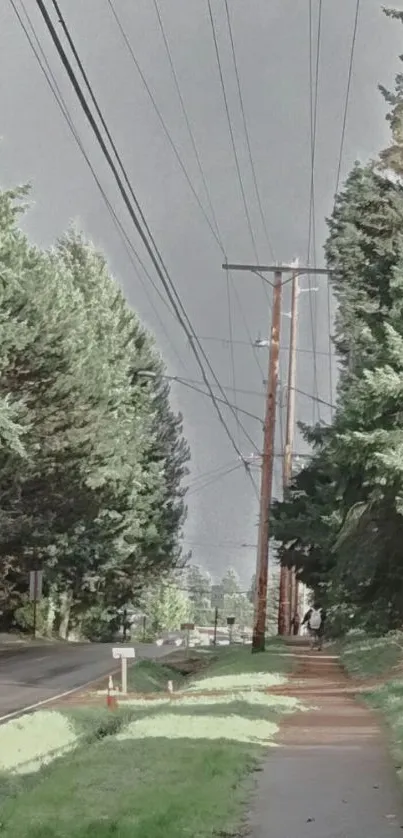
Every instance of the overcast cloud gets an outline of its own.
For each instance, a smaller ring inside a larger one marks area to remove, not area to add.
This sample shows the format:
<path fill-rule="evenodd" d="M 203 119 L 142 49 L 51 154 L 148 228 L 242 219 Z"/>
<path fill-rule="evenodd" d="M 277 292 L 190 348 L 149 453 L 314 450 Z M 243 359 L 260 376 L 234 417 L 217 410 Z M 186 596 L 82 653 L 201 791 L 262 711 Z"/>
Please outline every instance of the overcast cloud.
<path fill-rule="evenodd" d="M 198 335 L 223 339 L 203 343 L 222 385 L 233 386 L 229 334 L 226 276 L 221 267 L 223 257 L 181 171 L 114 20 L 107 0 L 58 0 L 149 223 Z M 151 303 L 131 264 L 87 166 L 55 102 L 9 2 L 3 0 L 0 7 L 1 115 L 0 175 L 3 188 L 31 181 L 33 206 L 24 222 L 28 232 L 39 245 L 50 246 L 74 218 L 105 254 L 130 303 L 155 334 L 169 373 L 200 382 L 200 374 L 180 328 L 149 284 Z M 308 0 L 230 0 L 235 45 L 253 154 L 264 209 L 277 261 L 289 261 L 297 255 L 303 263 L 307 256 L 310 174 Z M 160 8 L 187 111 L 195 136 L 228 259 L 232 262 L 255 261 L 241 200 L 220 85 L 206 0 L 160 0 Z M 242 467 L 204 489 L 200 475 L 237 464 L 236 455 L 208 399 L 179 384 L 173 387 L 174 406 L 182 411 L 192 454 L 186 548 L 192 548 L 194 559 L 216 574 L 229 565 L 235 566 L 246 582 L 253 571 L 255 559 L 256 540 L 257 500 Z M 362 0 L 343 164 L 344 176 L 356 158 L 367 160 L 386 142 L 385 104 L 377 90 L 378 82 L 392 86 L 403 41 L 403 29 L 383 16 L 378 0 Z M 316 177 L 317 241 L 322 243 L 325 233 L 324 217 L 331 212 L 335 183 L 356 0 L 324 0 L 319 90 Z M 201 179 L 184 122 L 152 0 L 115 0 L 115 7 L 201 201 L 206 205 Z M 267 337 L 270 311 L 260 281 L 249 274 L 233 274 L 231 298 L 234 344 L 236 396 L 228 390 L 228 398 L 258 417 L 263 417 L 263 377 L 255 357 L 266 372 L 267 350 L 251 351 L 249 337 Z M 223 69 L 240 164 L 261 262 L 271 262 L 258 211 L 242 124 L 223 0 L 213 2 Z M 62 90 L 80 136 L 116 212 L 132 236 L 130 223 L 114 184 L 77 103 L 33 0 L 25 0 L 37 33 Z M 315 294 L 317 351 L 327 353 L 327 291 L 322 279 Z M 308 293 L 301 296 L 299 349 L 313 349 Z M 311 354 L 299 353 L 298 387 L 311 395 L 314 391 Z M 318 388 L 320 398 L 330 401 L 328 358 L 318 355 Z M 297 401 L 298 419 L 310 422 L 319 415 L 311 400 L 301 396 Z M 262 429 L 260 421 L 243 416 L 242 420 L 258 451 L 261 447 Z M 250 454 L 252 447 L 225 407 L 227 421 L 242 451 Z M 289 321 L 282 317 L 282 345 L 287 346 Z M 277 457 L 276 492 L 280 487 L 281 466 Z M 322 405 L 319 418 L 329 421 L 329 410 Z M 286 369 L 286 353 L 282 353 L 282 375 Z"/>

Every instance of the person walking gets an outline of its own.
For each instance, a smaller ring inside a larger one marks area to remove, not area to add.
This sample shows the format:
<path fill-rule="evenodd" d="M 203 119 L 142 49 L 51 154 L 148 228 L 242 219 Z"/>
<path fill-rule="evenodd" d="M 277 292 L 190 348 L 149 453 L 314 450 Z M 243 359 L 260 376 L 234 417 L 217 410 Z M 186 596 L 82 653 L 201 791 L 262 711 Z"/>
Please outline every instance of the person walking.
<path fill-rule="evenodd" d="M 291 621 L 291 627 L 293 636 L 298 636 L 300 627 L 300 618 L 298 612 L 296 612 L 293 617 Z"/>
<path fill-rule="evenodd" d="M 319 652 L 323 649 L 324 628 L 326 617 L 326 612 L 316 601 L 314 605 L 307 611 L 302 622 L 302 626 L 307 625 L 311 639 L 311 647 L 313 650 L 316 646 Z"/>

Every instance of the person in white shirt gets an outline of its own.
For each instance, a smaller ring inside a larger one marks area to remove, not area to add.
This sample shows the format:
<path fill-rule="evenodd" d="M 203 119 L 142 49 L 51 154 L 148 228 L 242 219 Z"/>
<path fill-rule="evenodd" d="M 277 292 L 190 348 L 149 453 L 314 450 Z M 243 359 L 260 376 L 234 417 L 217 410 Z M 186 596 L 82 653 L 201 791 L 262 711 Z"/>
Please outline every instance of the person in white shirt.
<path fill-rule="evenodd" d="M 313 650 L 316 646 L 319 652 L 323 649 L 324 628 L 326 617 L 326 613 L 319 603 L 315 603 L 306 613 L 301 626 L 307 625 L 311 639 L 311 646 Z"/>

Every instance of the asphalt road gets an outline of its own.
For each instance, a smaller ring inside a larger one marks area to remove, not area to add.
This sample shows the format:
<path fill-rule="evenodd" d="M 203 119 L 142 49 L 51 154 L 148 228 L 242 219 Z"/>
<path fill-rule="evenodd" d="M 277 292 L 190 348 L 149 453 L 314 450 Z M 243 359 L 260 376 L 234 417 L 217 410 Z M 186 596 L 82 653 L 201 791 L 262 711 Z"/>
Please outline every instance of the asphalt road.
<path fill-rule="evenodd" d="M 119 667 L 119 662 L 112 658 L 112 644 L 54 644 L 6 648 L 0 647 L 0 721 L 4 717 L 83 686 L 89 682 L 101 678 Z M 154 645 L 136 645 L 136 659 L 162 657 L 168 653 L 167 647 L 158 647 Z"/>

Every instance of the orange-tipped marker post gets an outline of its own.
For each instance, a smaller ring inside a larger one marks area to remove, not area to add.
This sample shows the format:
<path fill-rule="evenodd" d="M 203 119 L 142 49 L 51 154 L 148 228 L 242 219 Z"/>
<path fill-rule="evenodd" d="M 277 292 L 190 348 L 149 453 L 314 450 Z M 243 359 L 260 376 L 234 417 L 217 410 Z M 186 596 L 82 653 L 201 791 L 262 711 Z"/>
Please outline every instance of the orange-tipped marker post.
<path fill-rule="evenodd" d="M 107 695 L 107 705 L 108 709 L 112 710 L 117 708 L 117 702 L 116 697 L 113 693 L 114 691 L 114 687 L 112 675 L 109 676 Z"/>

